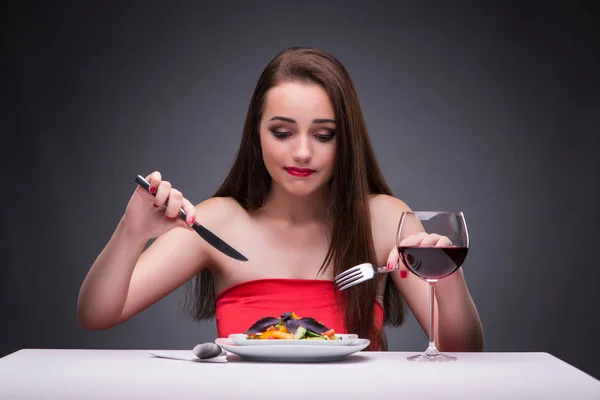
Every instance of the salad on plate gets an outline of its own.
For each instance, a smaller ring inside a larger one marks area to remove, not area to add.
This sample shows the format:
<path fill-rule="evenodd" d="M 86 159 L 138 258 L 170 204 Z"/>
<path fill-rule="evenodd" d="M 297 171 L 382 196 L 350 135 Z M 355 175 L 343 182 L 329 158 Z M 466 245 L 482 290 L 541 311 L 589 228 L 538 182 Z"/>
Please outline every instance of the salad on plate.
<path fill-rule="evenodd" d="M 335 330 L 326 326 L 312 317 L 300 317 L 293 312 L 287 312 L 278 317 L 268 317 L 262 318 L 255 322 L 244 334 L 246 339 L 253 340 L 341 340 L 341 337 L 336 334 Z"/>

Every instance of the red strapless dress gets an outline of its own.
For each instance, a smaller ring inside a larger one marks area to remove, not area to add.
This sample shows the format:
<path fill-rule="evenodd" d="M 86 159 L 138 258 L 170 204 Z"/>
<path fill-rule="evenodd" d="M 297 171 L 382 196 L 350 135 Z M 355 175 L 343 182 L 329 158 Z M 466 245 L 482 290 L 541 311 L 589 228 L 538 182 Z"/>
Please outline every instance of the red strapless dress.
<path fill-rule="evenodd" d="M 309 279 L 268 278 L 248 281 L 234 285 L 224 290 L 216 299 L 216 324 L 219 337 L 227 337 L 231 334 L 244 332 L 259 319 L 270 316 L 277 317 L 286 312 L 294 312 L 300 317 L 312 317 L 329 327 L 334 329 L 336 333 L 353 333 L 346 331 L 343 308 L 338 308 L 335 297 L 335 287 L 333 281 Z M 376 301 L 375 316 L 375 322 L 380 329 L 382 325 L 384 310 L 380 303 Z"/>

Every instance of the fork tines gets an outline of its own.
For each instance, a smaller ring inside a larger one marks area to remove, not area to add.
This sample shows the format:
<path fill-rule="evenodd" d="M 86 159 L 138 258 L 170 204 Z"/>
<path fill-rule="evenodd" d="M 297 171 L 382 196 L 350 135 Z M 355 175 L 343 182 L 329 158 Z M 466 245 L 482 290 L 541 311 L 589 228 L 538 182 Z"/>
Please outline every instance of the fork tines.
<path fill-rule="evenodd" d="M 340 291 L 344 290 L 359 283 L 363 282 L 370 279 L 374 277 L 376 273 L 376 271 L 373 266 L 369 263 L 363 263 L 348 269 L 342 273 L 335 277 L 335 283 Z"/>

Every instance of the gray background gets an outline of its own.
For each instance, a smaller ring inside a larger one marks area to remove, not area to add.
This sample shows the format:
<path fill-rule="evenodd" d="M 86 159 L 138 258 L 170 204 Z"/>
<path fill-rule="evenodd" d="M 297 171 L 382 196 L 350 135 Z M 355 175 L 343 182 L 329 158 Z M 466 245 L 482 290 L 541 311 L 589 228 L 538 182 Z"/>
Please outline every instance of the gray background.
<path fill-rule="evenodd" d="M 345 64 L 354 79 L 377 155 L 394 193 L 415 209 L 464 210 L 473 244 L 463 269 L 484 325 L 487 351 L 546 351 L 600 378 L 598 342 L 598 245 L 599 94 L 598 7 L 594 2 L 416 2 L 356 4 L 302 1 L 298 3 L 260 2 L 251 6 L 244 3 L 206 3 L 138 2 L 37 4 L 17 1 L 2 10 L 2 148 L 3 256 L 0 271 L 0 357 L 21 348 L 188 348 L 217 336 L 213 321 L 197 325 L 182 314 L 183 288 L 121 326 L 102 332 L 87 332 L 76 324 L 76 303 L 80 283 L 116 225 L 134 188 L 134 176 L 158 169 L 195 203 L 204 200 L 217 188 L 233 161 L 250 97 L 260 72 L 274 55 L 287 46 L 316 46 L 330 52 Z M 411 315 L 403 327 L 389 330 L 391 350 L 421 351 L 427 339 Z"/>

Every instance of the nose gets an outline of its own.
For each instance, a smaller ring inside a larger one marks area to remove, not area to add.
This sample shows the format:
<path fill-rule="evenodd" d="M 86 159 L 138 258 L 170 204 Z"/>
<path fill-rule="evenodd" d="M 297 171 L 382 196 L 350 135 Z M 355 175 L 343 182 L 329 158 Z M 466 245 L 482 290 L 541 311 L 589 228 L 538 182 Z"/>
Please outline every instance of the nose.
<path fill-rule="evenodd" d="M 295 161 L 300 164 L 306 164 L 311 160 L 313 152 L 311 143 L 308 135 L 299 135 L 294 146 L 293 153 L 292 155 Z"/>

